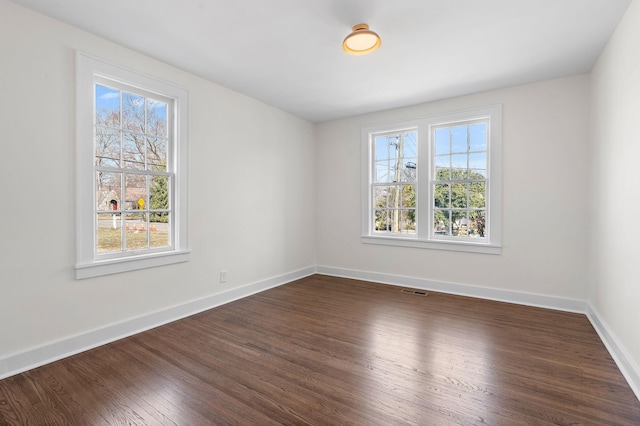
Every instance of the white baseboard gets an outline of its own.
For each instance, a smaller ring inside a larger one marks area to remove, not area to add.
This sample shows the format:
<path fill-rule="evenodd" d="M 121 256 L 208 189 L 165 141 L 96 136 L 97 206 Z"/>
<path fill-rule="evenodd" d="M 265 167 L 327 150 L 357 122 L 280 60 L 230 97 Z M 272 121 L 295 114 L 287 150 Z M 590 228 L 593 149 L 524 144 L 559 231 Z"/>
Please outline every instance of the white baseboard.
<path fill-rule="evenodd" d="M 237 288 L 148 314 L 135 318 L 76 335 L 34 348 L 0 358 L 0 380 L 5 378 L 114 341 L 151 329 L 248 296 L 275 287 L 306 277 L 315 273 L 315 267 L 309 267 L 304 269 L 269 278 Z"/>
<path fill-rule="evenodd" d="M 640 367 L 633 359 L 625 348 L 619 341 L 598 312 L 593 305 L 589 304 L 588 309 L 587 316 L 620 370 L 638 399 L 640 400 Z"/>
<path fill-rule="evenodd" d="M 315 271 L 320 274 L 375 282 L 432 291 L 498 301 L 557 310 L 578 313 L 587 314 L 587 302 L 579 300 L 522 292 L 456 283 L 395 275 L 338 268 L 318 266 Z"/>
<path fill-rule="evenodd" d="M 638 399 L 640 400 L 640 368 L 629 355 L 592 305 L 586 301 L 513 291 L 431 280 L 378 273 L 318 266 L 315 271 L 320 274 L 375 282 L 387 284 L 479 298 L 563 311 L 585 314 L 589 320 Z"/>

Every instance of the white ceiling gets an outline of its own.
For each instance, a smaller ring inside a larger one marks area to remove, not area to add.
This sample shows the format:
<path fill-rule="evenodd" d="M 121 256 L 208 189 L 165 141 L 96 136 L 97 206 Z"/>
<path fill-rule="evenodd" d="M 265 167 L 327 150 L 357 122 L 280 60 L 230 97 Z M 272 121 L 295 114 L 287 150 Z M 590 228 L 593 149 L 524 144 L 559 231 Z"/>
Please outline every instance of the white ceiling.
<path fill-rule="evenodd" d="M 139 51 L 314 122 L 322 121 L 558 77 L 589 72 L 628 6 L 630 0 L 111 0 L 12 0 L 15 2 Z M 382 37 L 382 49 L 367 56 L 349 56 L 341 50 L 341 42 L 354 25 L 362 21 Z"/>

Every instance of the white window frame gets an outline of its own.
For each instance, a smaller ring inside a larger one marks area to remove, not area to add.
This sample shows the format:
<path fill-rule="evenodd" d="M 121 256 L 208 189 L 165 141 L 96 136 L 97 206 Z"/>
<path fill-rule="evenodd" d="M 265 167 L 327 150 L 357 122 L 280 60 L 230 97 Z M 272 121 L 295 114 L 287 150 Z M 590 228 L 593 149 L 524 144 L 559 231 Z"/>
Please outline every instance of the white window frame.
<path fill-rule="evenodd" d="M 361 243 L 375 244 L 456 251 L 492 254 L 500 254 L 502 246 L 502 234 L 501 230 L 502 212 L 501 198 L 502 188 L 502 108 L 500 104 L 491 106 L 401 121 L 362 126 L 362 230 Z M 433 170 L 434 166 L 433 143 L 433 130 L 437 127 L 470 121 L 478 119 L 489 119 L 489 124 L 487 140 L 488 162 L 487 171 L 486 238 L 460 238 L 436 236 L 433 231 Z M 374 181 L 374 153 L 373 137 L 381 133 L 407 131 L 417 129 L 418 136 L 417 153 L 416 212 L 416 234 L 378 232 L 374 230 L 372 185 Z"/>
<path fill-rule="evenodd" d="M 163 82 L 108 62 L 77 52 L 76 59 L 76 222 L 77 257 L 75 267 L 76 279 L 81 279 L 165 265 L 188 261 L 189 257 L 187 220 L 188 216 L 187 155 L 188 137 L 187 133 L 188 105 L 188 92 L 169 83 Z M 173 196 L 171 232 L 173 244 L 165 250 L 155 250 L 151 249 L 123 252 L 119 255 L 97 256 L 96 251 L 96 231 L 95 146 L 95 84 L 107 80 L 172 99 L 174 104 L 172 128 L 173 146 L 168 148 L 171 153 L 168 169 L 173 175 Z"/>

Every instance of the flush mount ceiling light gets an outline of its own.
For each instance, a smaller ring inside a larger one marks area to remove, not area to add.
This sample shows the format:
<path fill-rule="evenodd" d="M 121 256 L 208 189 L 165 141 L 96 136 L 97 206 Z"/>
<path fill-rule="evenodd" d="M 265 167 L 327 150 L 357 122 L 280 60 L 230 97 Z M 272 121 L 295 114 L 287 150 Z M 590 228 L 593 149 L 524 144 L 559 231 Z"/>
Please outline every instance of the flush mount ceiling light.
<path fill-rule="evenodd" d="M 377 33 L 370 30 L 368 24 L 358 24 L 352 27 L 353 31 L 344 39 L 342 46 L 343 50 L 348 53 L 354 55 L 362 55 L 370 53 L 378 49 L 381 44 L 381 40 Z"/>

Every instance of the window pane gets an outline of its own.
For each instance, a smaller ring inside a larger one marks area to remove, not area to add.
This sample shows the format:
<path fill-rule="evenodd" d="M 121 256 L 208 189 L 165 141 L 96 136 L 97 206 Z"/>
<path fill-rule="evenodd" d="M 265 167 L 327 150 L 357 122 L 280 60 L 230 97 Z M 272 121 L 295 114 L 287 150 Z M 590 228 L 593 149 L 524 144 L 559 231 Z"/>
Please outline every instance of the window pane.
<path fill-rule="evenodd" d="M 124 145 L 123 150 L 124 168 L 133 169 L 144 169 L 145 165 L 145 137 L 142 135 L 129 132 L 124 132 L 123 137 L 123 141 Z"/>
<path fill-rule="evenodd" d="M 146 176 L 133 174 L 125 174 L 125 192 L 126 210 L 143 210 L 147 205 L 146 180 Z"/>
<path fill-rule="evenodd" d="M 148 247 L 147 240 L 147 234 L 148 230 L 146 225 L 145 214 L 137 213 L 128 213 L 125 218 L 126 250 L 131 250 L 144 249 Z"/>
<path fill-rule="evenodd" d="M 392 173 L 391 169 L 389 165 L 389 160 L 386 159 L 381 161 L 376 162 L 376 172 L 375 181 L 381 183 L 388 183 L 392 182 Z"/>
<path fill-rule="evenodd" d="M 402 191 L 401 208 L 415 208 L 416 204 L 416 191 L 414 185 L 402 185 Z"/>
<path fill-rule="evenodd" d="M 469 185 L 469 208 L 486 208 L 486 182 L 474 182 Z"/>
<path fill-rule="evenodd" d="M 123 120 L 123 128 L 133 131 L 143 133 L 145 130 L 145 97 L 140 96 L 125 92 L 123 94 L 122 108 Z"/>
<path fill-rule="evenodd" d="M 417 158 L 417 132 L 413 131 L 412 132 L 408 132 L 403 135 L 403 154 L 404 158 Z"/>
<path fill-rule="evenodd" d="M 96 249 L 97 253 L 110 253 L 122 251 L 121 213 L 107 214 L 97 214 L 97 244 Z"/>
<path fill-rule="evenodd" d="M 375 137 L 376 175 L 375 176 L 376 182 L 393 182 L 396 178 L 395 168 L 396 156 L 396 151 L 394 146 L 390 145 L 391 141 L 389 136 L 385 135 Z"/>
<path fill-rule="evenodd" d="M 487 123 L 477 123 L 469 126 L 470 151 L 487 151 L 487 133 L 486 131 L 487 127 Z"/>
<path fill-rule="evenodd" d="M 96 144 L 95 165 L 102 167 L 120 167 L 120 131 L 113 129 L 101 127 L 96 127 Z"/>
<path fill-rule="evenodd" d="M 469 155 L 470 178 L 475 179 L 482 179 L 486 178 L 487 172 L 487 155 L 485 151 L 481 153 L 474 153 Z"/>
<path fill-rule="evenodd" d="M 450 154 L 450 136 L 451 136 L 449 128 L 435 129 L 435 155 Z"/>
<path fill-rule="evenodd" d="M 120 92 L 121 91 L 96 84 L 95 87 L 95 123 L 99 126 L 106 126 L 114 128 L 120 128 Z"/>
<path fill-rule="evenodd" d="M 446 180 L 450 180 L 451 178 L 451 172 L 449 168 L 436 168 L 436 180 L 444 181 Z"/>
<path fill-rule="evenodd" d="M 155 137 L 147 137 L 147 161 L 149 170 L 160 171 L 167 171 L 167 140 Z"/>
<path fill-rule="evenodd" d="M 396 159 L 396 153 L 395 146 L 391 144 L 395 141 L 395 137 L 386 136 L 376 136 L 375 138 L 376 160 L 392 159 Z"/>
<path fill-rule="evenodd" d="M 434 207 L 439 208 L 446 208 L 450 207 L 450 184 L 434 184 Z"/>
<path fill-rule="evenodd" d="M 374 194 L 373 199 L 374 207 L 379 208 L 387 208 L 389 205 L 389 200 L 390 194 L 389 187 L 385 186 L 374 186 Z"/>
<path fill-rule="evenodd" d="M 451 155 L 444 155 L 435 157 L 435 180 L 450 180 Z"/>
<path fill-rule="evenodd" d="M 479 211 L 472 211 L 470 215 L 470 222 L 469 226 L 470 232 L 470 236 L 474 237 L 485 238 L 485 225 L 486 221 L 485 220 L 486 212 L 478 210 Z"/>
<path fill-rule="evenodd" d="M 389 219 L 389 214 L 388 210 L 384 209 L 376 209 L 374 212 L 374 229 L 377 231 L 390 231 L 391 227 Z"/>
<path fill-rule="evenodd" d="M 403 163 L 402 168 L 402 172 L 400 176 L 401 177 L 400 181 L 405 182 L 415 182 L 417 174 L 416 175 L 417 170 L 416 159 L 405 159 L 404 165 Z"/>
<path fill-rule="evenodd" d="M 390 164 L 390 182 L 402 182 L 405 178 L 405 174 L 404 172 L 405 168 L 402 159 L 398 157 L 394 162 Z"/>
<path fill-rule="evenodd" d="M 407 132 L 402 135 L 401 143 L 398 147 L 398 155 L 402 160 L 398 163 L 399 171 L 399 181 L 404 182 L 416 182 L 417 162 L 417 132 L 411 131 L 412 132 Z"/>
<path fill-rule="evenodd" d="M 154 219 L 154 214 L 151 215 L 151 222 L 149 225 L 149 241 L 150 247 L 154 248 L 163 247 L 167 247 L 171 244 L 170 240 L 169 227 L 169 213 L 156 213 L 157 216 Z M 157 220 L 159 216 L 163 220 Z"/>
<path fill-rule="evenodd" d="M 149 210 L 169 210 L 169 178 L 164 176 L 152 176 L 151 179 L 150 185 Z M 152 222 L 153 220 L 153 214 L 152 216 Z"/>
<path fill-rule="evenodd" d="M 468 150 L 467 126 L 457 126 L 452 128 L 451 132 L 452 134 L 452 153 L 466 153 Z"/>
<path fill-rule="evenodd" d="M 456 236 L 461 237 L 467 236 L 468 230 L 468 224 L 469 222 L 466 213 L 466 211 L 462 210 L 451 210 L 452 226 L 452 235 Z"/>
<path fill-rule="evenodd" d="M 457 208 L 467 208 L 467 200 L 468 192 L 467 188 L 468 184 L 455 183 L 451 185 L 451 201 L 452 207 Z"/>
<path fill-rule="evenodd" d="M 451 235 L 450 224 L 450 210 L 435 210 L 433 219 L 434 227 L 434 235 Z"/>
<path fill-rule="evenodd" d="M 167 104 L 164 102 L 158 101 L 151 99 L 147 99 L 147 134 L 158 136 L 162 138 L 167 137 Z"/>
<path fill-rule="evenodd" d="M 468 159 L 468 154 L 457 154 L 451 156 L 452 171 L 452 179 L 467 179 L 468 175 L 467 171 L 468 169 L 467 161 Z"/>
<path fill-rule="evenodd" d="M 121 191 L 122 174 L 109 172 L 98 171 L 96 174 L 96 207 L 97 211 L 101 211 L 116 210 L 120 209 Z"/>
<path fill-rule="evenodd" d="M 391 160 L 393 165 L 399 156 L 402 157 L 399 151 L 400 143 L 400 135 L 393 135 L 391 136 L 387 136 L 388 152 L 388 158 Z"/>
<path fill-rule="evenodd" d="M 407 210 L 402 210 L 398 212 L 399 220 L 397 230 L 396 232 L 406 233 L 411 234 L 415 234 L 416 229 L 415 218 L 415 209 L 409 209 Z M 394 228 L 392 222 L 392 231 Z"/>

